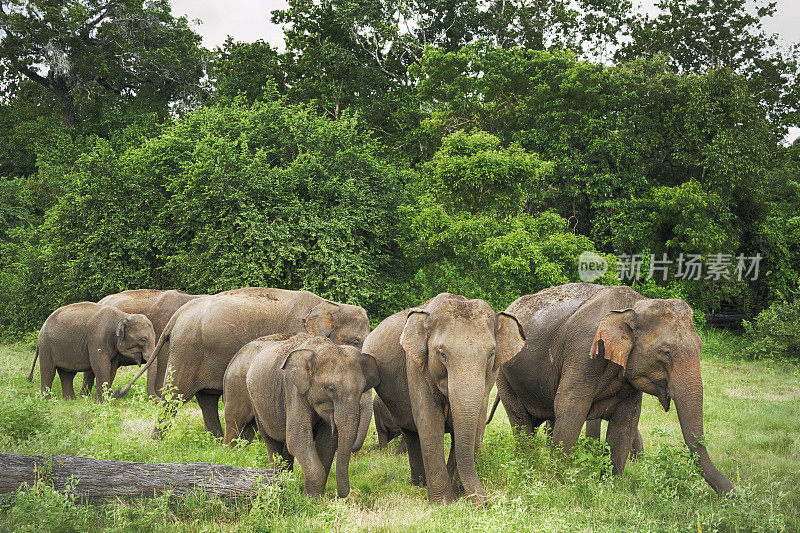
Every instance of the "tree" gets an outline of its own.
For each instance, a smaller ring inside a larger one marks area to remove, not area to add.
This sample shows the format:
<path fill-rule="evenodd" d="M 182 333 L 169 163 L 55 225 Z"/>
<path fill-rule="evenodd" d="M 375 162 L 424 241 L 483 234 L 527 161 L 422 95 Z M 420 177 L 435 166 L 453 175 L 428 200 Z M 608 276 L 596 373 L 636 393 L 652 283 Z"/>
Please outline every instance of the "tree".
<path fill-rule="evenodd" d="M 766 34 L 762 21 L 776 13 L 776 1 L 720 0 L 659 0 L 656 5 L 661 11 L 655 16 L 644 15 L 632 28 L 631 40 L 617 52 L 618 59 L 665 54 L 674 66 L 683 71 L 700 73 L 728 68 L 748 78 L 751 92 L 767 106 L 782 135 L 786 127 L 800 124 L 797 103 L 800 99 L 800 87 L 798 83 L 800 51 L 796 45 L 787 50 L 780 50 L 777 34 Z M 753 3 L 754 11 L 747 9 Z"/>
<path fill-rule="evenodd" d="M 0 5 L 0 68 L 7 80 L 29 79 L 43 87 L 56 101 L 66 124 L 72 126 L 81 121 L 78 110 L 81 104 L 99 104 L 114 107 L 134 100 L 146 103 L 140 113 L 167 113 L 169 104 L 186 100 L 199 89 L 198 83 L 202 75 L 202 53 L 199 47 L 200 37 L 189 28 L 185 17 L 173 18 L 167 0 L 1 0 Z M 10 83 L 4 88 L 13 92 L 17 83 Z"/>
<path fill-rule="evenodd" d="M 250 103 L 263 98 L 269 93 L 269 87 L 274 84 L 280 94 L 286 93 L 285 79 L 286 75 L 282 57 L 279 52 L 261 39 L 252 43 L 238 42 L 228 37 L 221 47 L 217 47 L 211 55 L 207 68 L 213 98 L 215 102 L 230 103 L 241 94 Z"/>

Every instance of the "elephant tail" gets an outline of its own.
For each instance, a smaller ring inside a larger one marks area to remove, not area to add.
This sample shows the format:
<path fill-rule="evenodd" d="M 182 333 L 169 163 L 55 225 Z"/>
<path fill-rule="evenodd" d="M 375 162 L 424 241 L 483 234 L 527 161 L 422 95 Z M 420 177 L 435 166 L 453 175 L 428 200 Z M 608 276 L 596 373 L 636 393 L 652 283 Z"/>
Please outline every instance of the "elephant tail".
<path fill-rule="evenodd" d="M 143 366 L 138 374 L 126 385 L 118 389 L 112 394 L 112 398 L 116 399 L 126 396 L 134 384 L 141 376 L 147 372 L 150 367 L 156 360 L 164 344 L 169 338 L 178 314 L 176 311 L 172 316 L 162 332 L 150 358 L 147 363 Z"/>
<path fill-rule="evenodd" d="M 495 399 L 490 413 L 487 422 L 486 420 L 486 425 L 488 425 L 491 421 L 492 420 L 496 410 L 500 401 L 500 396 L 498 392 Z"/>
<path fill-rule="evenodd" d="M 31 369 L 31 370 L 27 379 L 27 381 L 32 382 L 33 378 L 33 374 L 35 369 L 36 363 L 38 359 L 39 355 L 39 350 L 38 341 L 36 347 L 35 351 L 35 355 Z"/>

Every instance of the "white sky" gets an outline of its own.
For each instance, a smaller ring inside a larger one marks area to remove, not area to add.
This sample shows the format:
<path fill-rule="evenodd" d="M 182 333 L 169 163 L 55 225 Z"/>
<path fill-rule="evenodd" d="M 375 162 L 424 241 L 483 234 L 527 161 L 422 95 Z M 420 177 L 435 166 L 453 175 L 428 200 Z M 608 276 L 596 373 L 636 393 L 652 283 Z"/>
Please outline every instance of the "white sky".
<path fill-rule="evenodd" d="M 251 42 L 261 38 L 279 49 L 283 49 L 283 35 L 280 27 L 271 23 L 271 11 L 277 9 L 285 9 L 288 5 L 285 0 L 227 0 L 222 2 L 213 0 L 170 0 L 173 14 L 177 16 L 184 15 L 191 21 L 198 19 L 203 22 L 194 28 L 203 38 L 203 45 L 209 49 L 222 44 L 228 35 L 239 41 Z M 777 11 L 775 17 L 766 21 L 765 26 L 767 31 L 779 34 L 784 44 L 800 43 L 800 0 L 777 0 Z M 648 11 L 652 11 L 656 0 L 641 0 L 641 5 Z M 788 137 L 791 141 L 800 135 L 800 128 L 793 128 Z"/>
<path fill-rule="evenodd" d="M 212 0 L 170 0 L 174 15 L 186 15 L 190 20 L 199 19 L 204 22 L 194 29 L 203 36 L 203 44 L 209 48 L 222 44 L 229 34 L 237 40 L 249 42 L 262 39 L 281 49 L 283 45 L 282 30 L 270 22 L 270 11 L 277 9 L 285 9 L 288 5 L 285 0 L 227 0 L 223 2 Z M 767 20 L 765 24 L 767 31 L 780 34 L 786 43 L 800 42 L 800 2 L 796 0 L 777 0 L 777 12 L 775 17 Z M 652 11 L 656 0 L 639 0 L 646 11 Z"/>

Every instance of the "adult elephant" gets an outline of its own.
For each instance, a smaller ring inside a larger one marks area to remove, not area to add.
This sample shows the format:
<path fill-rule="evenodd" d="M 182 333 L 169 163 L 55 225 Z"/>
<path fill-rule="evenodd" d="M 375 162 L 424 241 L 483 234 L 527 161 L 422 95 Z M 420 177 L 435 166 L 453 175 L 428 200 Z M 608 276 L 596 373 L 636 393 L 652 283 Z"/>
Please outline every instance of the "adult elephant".
<path fill-rule="evenodd" d="M 468 496 L 476 503 L 484 503 L 486 496 L 475 467 L 475 456 L 483 437 L 489 393 L 494 383 L 499 366 L 516 354 L 524 345 L 524 334 L 515 317 L 507 312 L 495 313 L 489 304 L 481 300 L 468 300 L 462 296 L 442 293 L 422 306 L 397 313 L 385 319 L 366 339 L 363 350 L 377 360 L 380 379 L 376 392 L 401 430 L 407 447 L 412 479 L 415 484 L 427 485 L 429 501 L 438 503 L 454 501 L 458 490 L 457 485 L 459 477 Z M 443 445 L 445 431 L 451 434 L 450 454 L 445 464 Z"/>
<path fill-rule="evenodd" d="M 543 290 L 533 295 L 521 297 L 509 306 L 506 311 L 515 314 L 529 337 L 522 351 L 501 368 L 497 381 L 498 392 L 513 427 L 530 434 L 544 420 L 554 420 L 553 446 L 569 454 L 586 420 L 604 419 L 609 421 L 606 439 L 610 447 L 614 474 L 622 473 L 636 435 L 643 392 L 657 396 L 666 412 L 674 400 L 686 445 L 697 455 L 705 480 L 719 493 L 729 493 L 734 487 L 717 469 L 710 459 L 705 446 L 702 414 L 703 390 L 700 369 L 701 340 L 694 328 L 692 309 L 681 299 L 648 299 L 626 286 L 606 287 L 589 284 L 569 284 Z"/>
<path fill-rule="evenodd" d="M 218 411 L 218 402 L 223 390 L 223 377 L 229 362 L 242 346 L 260 337 L 277 333 L 306 333 L 331 339 L 335 344 L 350 345 L 360 348 L 369 332 L 369 322 L 365 310 L 361 307 L 328 301 L 310 292 L 250 287 L 198 298 L 187 303 L 174 314 L 165 328 L 147 365 L 130 383 L 115 393 L 117 397 L 124 396 L 136 380 L 160 357 L 168 357 L 167 367 L 171 367 L 174 390 L 187 401 L 196 396 L 203 413 L 205 427 L 216 436 L 223 437 Z M 363 432 L 365 436 L 372 414 L 369 395 L 369 413 L 362 413 Z M 160 438 L 167 419 L 160 421 L 154 430 L 154 437 Z M 164 342 L 169 337 L 168 351 L 164 349 Z"/>
<path fill-rule="evenodd" d="M 106 296 L 97 303 L 115 307 L 127 313 L 145 315 L 152 323 L 157 340 L 172 316 L 182 305 L 198 297 L 178 290 L 134 289 Z M 154 400 L 161 397 L 161 386 L 155 383 L 163 383 L 167 363 L 166 358 L 162 358 L 148 370 L 148 393 Z M 94 374 L 90 372 L 84 373 L 82 393 L 87 394 L 91 391 L 94 381 Z M 120 358 L 120 366 L 136 364 L 133 360 L 125 358 Z M 166 338 L 165 343 L 170 341 Z"/>
<path fill-rule="evenodd" d="M 151 322 L 144 315 L 126 313 L 116 308 L 92 302 L 80 302 L 64 306 L 56 310 L 47 318 L 38 335 L 35 357 L 28 380 L 31 381 L 37 358 L 40 358 L 41 393 L 48 394 L 57 371 L 60 376 L 63 399 L 74 399 L 73 380 L 77 372 L 92 372 L 98 376 L 100 383 L 111 387 L 122 356 L 140 363 L 152 352 L 156 339 Z M 97 401 L 103 401 L 103 387 L 98 385 L 95 395 Z"/>

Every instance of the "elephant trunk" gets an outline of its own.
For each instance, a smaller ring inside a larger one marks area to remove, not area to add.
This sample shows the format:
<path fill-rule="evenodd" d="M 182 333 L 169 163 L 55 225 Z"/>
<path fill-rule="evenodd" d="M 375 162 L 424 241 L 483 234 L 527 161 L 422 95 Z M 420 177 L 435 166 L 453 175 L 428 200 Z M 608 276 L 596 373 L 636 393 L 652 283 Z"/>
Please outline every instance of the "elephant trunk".
<path fill-rule="evenodd" d="M 139 366 L 148 361 L 152 357 L 156 342 L 154 339 L 148 341 L 139 356 L 139 360 L 138 362 Z"/>
<path fill-rule="evenodd" d="M 694 453 L 701 468 L 703 477 L 716 492 L 722 494 L 735 490 L 730 481 L 720 473 L 709 457 L 704 441 L 703 416 L 703 387 L 700 373 L 699 357 L 689 363 L 685 363 L 676 368 L 671 374 L 668 387 L 669 393 L 675 404 L 684 439 L 690 451 Z"/>
<path fill-rule="evenodd" d="M 360 418 L 357 436 L 353 446 L 353 452 L 357 452 L 363 447 L 373 415 L 373 399 L 372 390 L 367 390 L 362 396 L 360 402 Z"/>
<path fill-rule="evenodd" d="M 470 379 L 458 379 L 458 375 L 451 375 L 448 380 L 448 392 L 450 407 L 452 414 L 455 446 L 454 450 L 457 470 L 467 495 L 477 504 L 485 503 L 486 495 L 476 472 L 475 458 L 479 423 L 483 427 L 485 419 L 487 397 L 485 393 L 486 384 L 484 375 L 471 373 Z"/>
<path fill-rule="evenodd" d="M 334 418 L 338 433 L 338 441 L 336 457 L 336 471 L 337 493 L 340 498 L 346 497 L 350 493 L 349 474 L 349 463 L 354 444 L 358 435 L 359 421 L 359 405 L 360 397 L 356 397 L 354 400 L 335 404 L 334 409 Z"/>

